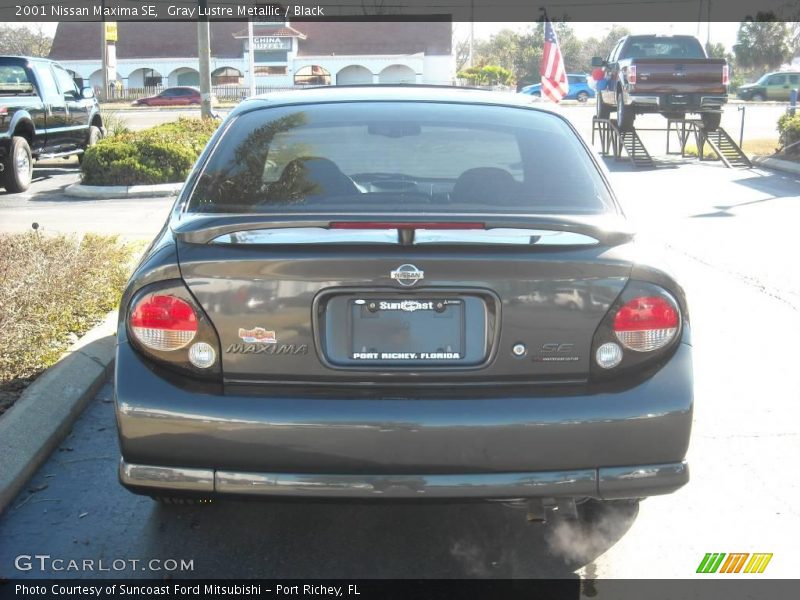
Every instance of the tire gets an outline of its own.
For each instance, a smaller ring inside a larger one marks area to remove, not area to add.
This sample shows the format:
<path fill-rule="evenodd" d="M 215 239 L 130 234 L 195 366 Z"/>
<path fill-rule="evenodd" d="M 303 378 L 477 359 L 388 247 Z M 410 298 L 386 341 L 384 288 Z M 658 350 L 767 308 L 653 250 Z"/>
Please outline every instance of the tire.
<path fill-rule="evenodd" d="M 90 147 L 95 145 L 103 137 L 101 131 L 98 127 L 94 126 L 90 126 L 89 131 L 87 142 L 84 151 Z M 79 163 L 82 163 L 84 154 L 79 154 L 78 159 Z"/>
<path fill-rule="evenodd" d="M 721 120 L 721 113 L 701 113 L 701 118 L 704 128 L 709 131 L 713 131 L 719 128 Z"/>
<path fill-rule="evenodd" d="M 622 131 L 629 131 L 633 129 L 635 114 L 632 106 L 628 107 L 625 106 L 622 93 L 617 93 L 617 126 Z"/>
<path fill-rule="evenodd" d="M 18 193 L 26 191 L 30 186 L 32 178 L 32 166 L 33 162 L 30 148 L 26 139 L 20 136 L 13 136 L 11 142 L 8 155 L 3 162 L 3 172 L 2 174 L 4 186 L 7 192 L 12 193 Z"/>
<path fill-rule="evenodd" d="M 582 103 L 586 103 L 589 99 L 589 95 L 586 91 L 582 91 L 577 94 L 576 98 L 578 102 Z"/>
<path fill-rule="evenodd" d="M 596 94 L 596 118 L 601 119 L 609 119 L 611 111 L 609 107 L 603 103 L 602 96 L 602 92 L 598 91 Z"/>
<path fill-rule="evenodd" d="M 172 505 L 189 506 L 193 506 L 210 504 L 212 500 L 203 498 L 183 497 L 157 496 L 151 496 L 152 499 L 160 504 L 174 506 Z"/>
<path fill-rule="evenodd" d="M 761 102 L 765 100 L 765 98 L 763 94 L 759 93 L 756 93 L 751 96 L 749 100 L 755 102 Z"/>

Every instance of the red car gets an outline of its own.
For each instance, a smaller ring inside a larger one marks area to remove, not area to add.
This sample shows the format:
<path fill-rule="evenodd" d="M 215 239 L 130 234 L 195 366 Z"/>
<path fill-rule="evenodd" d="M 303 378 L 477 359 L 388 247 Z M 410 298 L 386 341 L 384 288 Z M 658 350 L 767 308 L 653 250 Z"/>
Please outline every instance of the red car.
<path fill-rule="evenodd" d="M 141 106 L 170 106 L 199 105 L 201 102 L 200 90 L 192 87 L 171 87 L 165 89 L 160 93 L 156 95 L 136 100 L 131 104 Z"/>

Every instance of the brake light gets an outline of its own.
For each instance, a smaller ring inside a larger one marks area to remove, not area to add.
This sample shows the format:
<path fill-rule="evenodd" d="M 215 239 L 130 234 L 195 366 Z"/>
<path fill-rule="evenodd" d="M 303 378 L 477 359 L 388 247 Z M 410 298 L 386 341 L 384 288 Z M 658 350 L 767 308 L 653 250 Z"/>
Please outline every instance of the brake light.
<path fill-rule="evenodd" d="M 636 71 L 637 69 L 635 65 L 631 65 L 628 69 L 628 82 L 631 84 L 636 84 L 637 80 Z"/>
<path fill-rule="evenodd" d="M 677 332 L 679 324 L 678 308 L 666 298 L 659 296 L 638 296 L 624 304 L 617 312 L 614 318 L 613 327 L 614 334 L 624 347 L 639 352 L 649 352 L 663 347 L 671 341 Z"/>
<path fill-rule="evenodd" d="M 188 302 L 171 295 L 152 294 L 139 301 L 131 312 L 129 322 L 131 331 L 142 344 L 151 349 L 163 351 L 170 351 L 182 348 L 193 340 L 198 330 L 197 316 L 193 308 Z"/>
<path fill-rule="evenodd" d="M 729 83 L 729 67 L 727 64 L 723 65 L 722 74 L 722 84 L 728 87 Z"/>
<path fill-rule="evenodd" d="M 344 221 L 342 222 L 330 222 L 329 229 L 336 229 L 371 230 L 394 229 L 435 230 L 464 230 L 485 229 L 485 224 L 477 222 L 357 222 Z"/>

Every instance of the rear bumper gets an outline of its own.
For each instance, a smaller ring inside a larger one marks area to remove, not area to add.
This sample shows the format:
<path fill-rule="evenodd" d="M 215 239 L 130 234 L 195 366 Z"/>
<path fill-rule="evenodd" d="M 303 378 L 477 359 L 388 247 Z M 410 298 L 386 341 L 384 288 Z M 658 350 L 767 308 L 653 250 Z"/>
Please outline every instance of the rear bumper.
<path fill-rule="evenodd" d="M 721 110 L 723 106 L 727 101 L 727 94 L 700 94 L 696 93 L 684 94 L 643 94 L 630 93 L 629 102 L 642 112 L 666 112 L 670 111 L 681 112 L 708 112 Z"/>
<path fill-rule="evenodd" d="M 689 481 L 689 470 L 686 462 L 652 465 L 550 472 L 462 474 L 452 475 L 354 475 L 238 472 L 137 465 L 120 461 L 119 473 L 121 483 L 133 491 L 152 494 L 177 492 L 204 495 L 264 496 L 301 498 L 400 499 L 416 498 L 427 499 L 466 499 L 550 497 L 588 497 L 605 499 L 636 498 L 671 493 Z"/>
<path fill-rule="evenodd" d="M 475 394 L 455 396 L 453 391 L 415 395 L 413 389 L 401 388 L 385 392 L 336 392 L 328 389 L 276 390 L 269 396 L 203 393 L 166 381 L 123 342 L 118 345 L 115 380 L 116 413 L 123 461 L 121 482 L 136 491 L 152 489 L 244 494 L 357 497 L 361 496 L 494 497 L 554 496 L 636 497 L 670 492 L 686 482 L 689 473 L 683 461 L 688 447 L 692 418 L 691 346 L 681 343 L 672 358 L 657 373 L 637 385 L 621 389 L 540 390 L 533 386 L 508 392 L 495 390 L 489 398 Z"/>

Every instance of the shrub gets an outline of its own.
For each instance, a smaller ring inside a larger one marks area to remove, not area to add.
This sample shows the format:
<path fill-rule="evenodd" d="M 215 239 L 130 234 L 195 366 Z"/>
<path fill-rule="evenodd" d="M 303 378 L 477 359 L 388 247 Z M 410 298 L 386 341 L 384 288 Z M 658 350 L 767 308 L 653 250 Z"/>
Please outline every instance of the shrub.
<path fill-rule="evenodd" d="M 800 112 L 791 117 L 787 112 L 779 118 L 777 127 L 779 134 L 779 139 L 782 149 L 791 155 L 800 155 L 800 125 Z M 786 148 L 795 144 L 792 148 Z"/>
<path fill-rule="evenodd" d="M 132 247 L 120 243 L 115 236 L 86 235 L 81 239 L 65 236 L 43 236 L 32 232 L 23 234 L 0 235 L 0 363 L 0 390 L 18 380 L 32 377 L 55 362 L 74 339 L 92 327 L 117 306 L 131 266 Z"/>
<path fill-rule="evenodd" d="M 219 121 L 181 118 L 177 121 L 167 123 L 139 132 L 123 132 L 110 138 L 102 140 L 85 152 L 82 165 L 82 183 L 89 185 L 137 185 L 181 182 L 186 178 L 191 168 L 218 125 Z"/>

